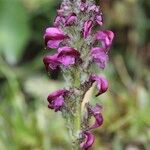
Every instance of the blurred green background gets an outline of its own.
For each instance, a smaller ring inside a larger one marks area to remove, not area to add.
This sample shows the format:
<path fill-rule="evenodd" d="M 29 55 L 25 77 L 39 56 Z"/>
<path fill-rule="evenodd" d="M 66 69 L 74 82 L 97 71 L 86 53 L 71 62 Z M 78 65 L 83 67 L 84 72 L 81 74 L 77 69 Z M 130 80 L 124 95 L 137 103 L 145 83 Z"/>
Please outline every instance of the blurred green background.
<path fill-rule="evenodd" d="M 47 102 L 46 100 L 48 93 L 65 86 L 60 70 L 54 72 L 50 72 L 49 77 L 46 72 L 41 58 L 48 53 L 53 53 L 55 50 L 44 50 L 43 33 L 46 27 L 51 26 L 54 18 L 56 14 L 56 10 L 59 6 L 61 0 L 0 0 L 0 150 L 70 150 L 69 140 L 67 134 L 63 120 L 60 113 L 55 113 L 47 108 Z M 104 123 L 102 127 L 94 131 L 96 140 L 92 150 L 150 150 L 150 61 L 150 0 L 101 0 L 100 4 L 104 14 L 104 29 L 112 29 L 115 33 L 115 37 L 113 45 L 110 52 L 110 61 L 104 73 L 110 84 L 108 92 L 97 98 L 91 97 L 92 101 L 101 103 L 103 106 Z"/>

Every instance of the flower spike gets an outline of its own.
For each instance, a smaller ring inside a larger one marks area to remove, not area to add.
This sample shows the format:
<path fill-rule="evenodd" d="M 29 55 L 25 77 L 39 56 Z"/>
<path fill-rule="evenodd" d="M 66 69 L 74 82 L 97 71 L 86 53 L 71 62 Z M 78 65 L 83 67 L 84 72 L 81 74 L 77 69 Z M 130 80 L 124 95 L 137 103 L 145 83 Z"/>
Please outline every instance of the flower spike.
<path fill-rule="evenodd" d="M 67 127 L 69 127 L 69 131 L 73 145 L 73 149 L 80 149 L 87 150 L 91 148 L 93 144 L 95 139 L 92 133 L 93 130 L 99 127 L 103 124 L 103 117 L 101 111 L 102 107 L 97 103 L 96 106 L 92 106 L 89 100 L 88 104 L 84 99 L 85 95 L 95 82 L 97 91 L 96 97 L 106 92 L 108 88 L 108 81 L 104 77 L 96 75 L 92 65 L 95 64 L 103 71 L 105 68 L 109 59 L 108 52 L 112 43 L 114 37 L 114 33 L 109 30 L 99 30 L 103 24 L 102 11 L 101 13 L 100 6 L 96 6 L 95 0 L 62 0 L 62 3 L 57 11 L 57 15 L 53 23 L 54 27 L 48 27 L 44 34 L 44 39 L 46 47 L 49 48 L 56 49 L 55 54 L 45 56 L 43 60 L 45 67 L 47 71 L 56 69 L 59 67 L 67 83 L 66 85 L 66 89 L 59 90 L 50 94 L 47 99 L 49 103 L 47 108 L 53 109 L 55 112 L 60 111 L 65 119 L 67 123 Z M 90 118 L 95 118 L 94 123 L 90 124 Z"/>

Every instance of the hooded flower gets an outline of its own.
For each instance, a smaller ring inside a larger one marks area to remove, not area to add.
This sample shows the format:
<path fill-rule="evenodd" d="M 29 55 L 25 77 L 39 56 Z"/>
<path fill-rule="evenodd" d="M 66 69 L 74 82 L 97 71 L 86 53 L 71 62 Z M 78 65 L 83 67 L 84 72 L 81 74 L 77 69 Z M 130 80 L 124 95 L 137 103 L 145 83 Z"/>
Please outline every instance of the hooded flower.
<path fill-rule="evenodd" d="M 80 56 L 80 53 L 76 50 L 73 48 L 66 46 L 59 48 L 58 51 L 58 58 L 60 63 L 67 67 L 68 66 L 75 64 L 76 59 Z"/>
<path fill-rule="evenodd" d="M 60 43 L 65 39 L 69 37 L 68 36 L 64 34 L 64 33 L 61 29 L 54 27 L 49 27 L 48 29 L 47 27 L 45 34 L 44 33 L 45 45 L 49 48 L 58 48 Z"/>
<path fill-rule="evenodd" d="M 44 63 L 47 71 L 50 69 L 54 70 L 58 68 L 57 67 L 60 65 L 60 61 L 59 63 L 57 56 L 59 55 L 57 54 L 53 54 L 55 55 L 49 55 L 44 57 L 43 60 Z"/>
<path fill-rule="evenodd" d="M 102 47 L 107 50 L 109 49 L 112 43 L 112 41 L 114 37 L 114 33 L 111 31 L 108 30 L 104 31 L 98 31 L 95 35 L 96 40 L 100 40 L 102 44 Z"/>
<path fill-rule="evenodd" d="M 59 90 L 53 93 L 49 94 L 49 95 L 47 99 L 49 103 L 48 107 L 51 109 L 54 109 L 56 112 L 61 110 L 61 109 L 64 104 L 64 97 L 67 92 L 67 90 L 66 90 L 62 89 L 64 90 Z"/>
<path fill-rule="evenodd" d="M 100 68 L 103 69 L 104 69 L 108 60 L 108 56 L 103 48 L 97 47 L 91 49 L 91 54 L 93 62 L 97 63 Z"/>
<path fill-rule="evenodd" d="M 89 113 L 93 115 L 95 118 L 95 122 L 89 129 L 89 130 L 94 129 L 100 127 L 103 123 L 103 118 L 101 112 L 102 107 L 98 104 L 97 103 L 95 107 L 89 106 L 88 109 Z"/>
<path fill-rule="evenodd" d="M 93 27 L 93 21 L 91 20 L 89 20 L 84 23 L 83 32 L 83 37 L 86 38 L 90 35 L 92 27 Z"/>
<path fill-rule="evenodd" d="M 66 26 L 70 26 L 71 25 L 77 21 L 77 17 L 75 13 L 71 13 L 67 18 L 66 16 L 66 20 L 65 24 Z"/>
<path fill-rule="evenodd" d="M 84 12 L 85 11 L 87 10 L 88 6 L 85 2 L 87 0 L 82 0 L 82 3 L 81 1 L 79 8 L 80 6 L 80 10 Z"/>
<path fill-rule="evenodd" d="M 95 139 L 92 133 L 88 131 L 84 131 L 86 132 L 82 132 L 82 135 L 84 139 L 82 143 L 80 144 L 80 148 L 85 149 L 83 150 L 88 150 L 93 144 Z"/>
<path fill-rule="evenodd" d="M 96 82 L 97 90 L 98 88 L 98 93 L 95 95 L 98 96 L 103 93 L 107 91 L 108 87 L 108 82 L 104 77 L 95 75 L 91 75 L 89 79 L 89 81 L 93 83 Z"/>
<path fill-rule="evenodd" d="M 70 26 L 74 24 L 77 20 L 77 17 L 75 13 L 71 13 L 70 15 L 66 16 L 62 16 L 58 15 L 55 19 L 54 21 L 54 25 L 55 27 L 59 27 L 61 25 Z"/>

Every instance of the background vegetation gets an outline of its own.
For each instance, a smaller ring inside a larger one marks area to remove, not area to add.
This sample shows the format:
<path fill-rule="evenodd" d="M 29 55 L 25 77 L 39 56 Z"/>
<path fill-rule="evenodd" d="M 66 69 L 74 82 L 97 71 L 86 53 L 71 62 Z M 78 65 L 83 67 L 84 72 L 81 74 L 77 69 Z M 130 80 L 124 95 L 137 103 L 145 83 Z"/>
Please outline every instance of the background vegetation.
<path fill-rule="evenodd" d="M 69 141 L 61 114 L 55 113 L 47 108 L 46 98 L 49 93 L 65 86 L 60 70 L 50 73 L 48 78 L 41 58 L 48 53 L 54 53 L 53 49 L 48 51 L 44 50 L 43 33 L 46 27 L 51 25 L 56 14 L 56 10 L 59 6 L 60 0 L 0 0 L 0 150 L 70 150 Z M 100 102 L 103 106 L 103 113 L 105 120 L 104 125 L 93 133 L 97 136 L 93 150 L 150 150 L 150 72 L 149 68 L 150 64 L 150 2 L 149 0 L 101 0 L 100 4 L 104 14 L 105 29 L 112 29 L 115 33 L 115 38 L 113 46 L 110 52 L 110 61 L 108 66 L 104 73 L 109 81 L 110 84 L 108 92 L 98 98 L 90 98 L 93 103 Z"/>

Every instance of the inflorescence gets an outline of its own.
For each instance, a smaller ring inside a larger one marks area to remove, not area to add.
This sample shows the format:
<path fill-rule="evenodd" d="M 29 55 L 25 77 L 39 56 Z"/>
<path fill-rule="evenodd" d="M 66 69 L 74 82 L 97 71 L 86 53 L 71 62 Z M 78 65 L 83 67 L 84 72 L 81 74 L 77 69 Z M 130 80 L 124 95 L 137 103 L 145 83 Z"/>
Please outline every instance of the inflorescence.
<path fill-rule="evenodd" d="M 101 114 L 102 107 L 98 103 L 96 106 L 92 106 L 89 102 L 85 104 L 83 110 L 80 110 L 86 93 L 92 86 L 95 82 L 97 89 L 96 97 L 107 91 L 108 87 L 108 82 L 105 77 L 96 75 L 93 70 L 94 64 L 100 69 L 102 70 L 106 67 L 108 60 L 108 52 L 113 40 L 114 36 L 113 32 L 108 30 L 100 30 L 103 24 L 102 14 L 100 8 L 95 4 L 93 0 L 63 0 L 63 1 L 60 7 L 57 11 L 57 15 L 54 21 L 53 27 L 48 27 L 45 32 L 44 35 L 45 44 L 47 48 L 57 49 L 57 52 L 53 55 L 48 55 L 44 57 L 43 61 L 45 65 L 47 71 L 56 69 L 61 68 L 63 74 L 66 81 L 69 86 L 64 89 L 62 89 L 50 94 L 47 99 L 49 103 L 48 106 L 50 109 L 54 109 L 55 112 L 60 111 L 65 119 L 71 135 L 72 141 L 78 149 L 82 149 L 86 150 L 90 148 L 94 142 L 94 137 L 91 131 L 101 126 L 103 122 L 102 112 Z M 95 117 L 95 122 L 91 126 L 90 121 L 91 117 Z"/>

